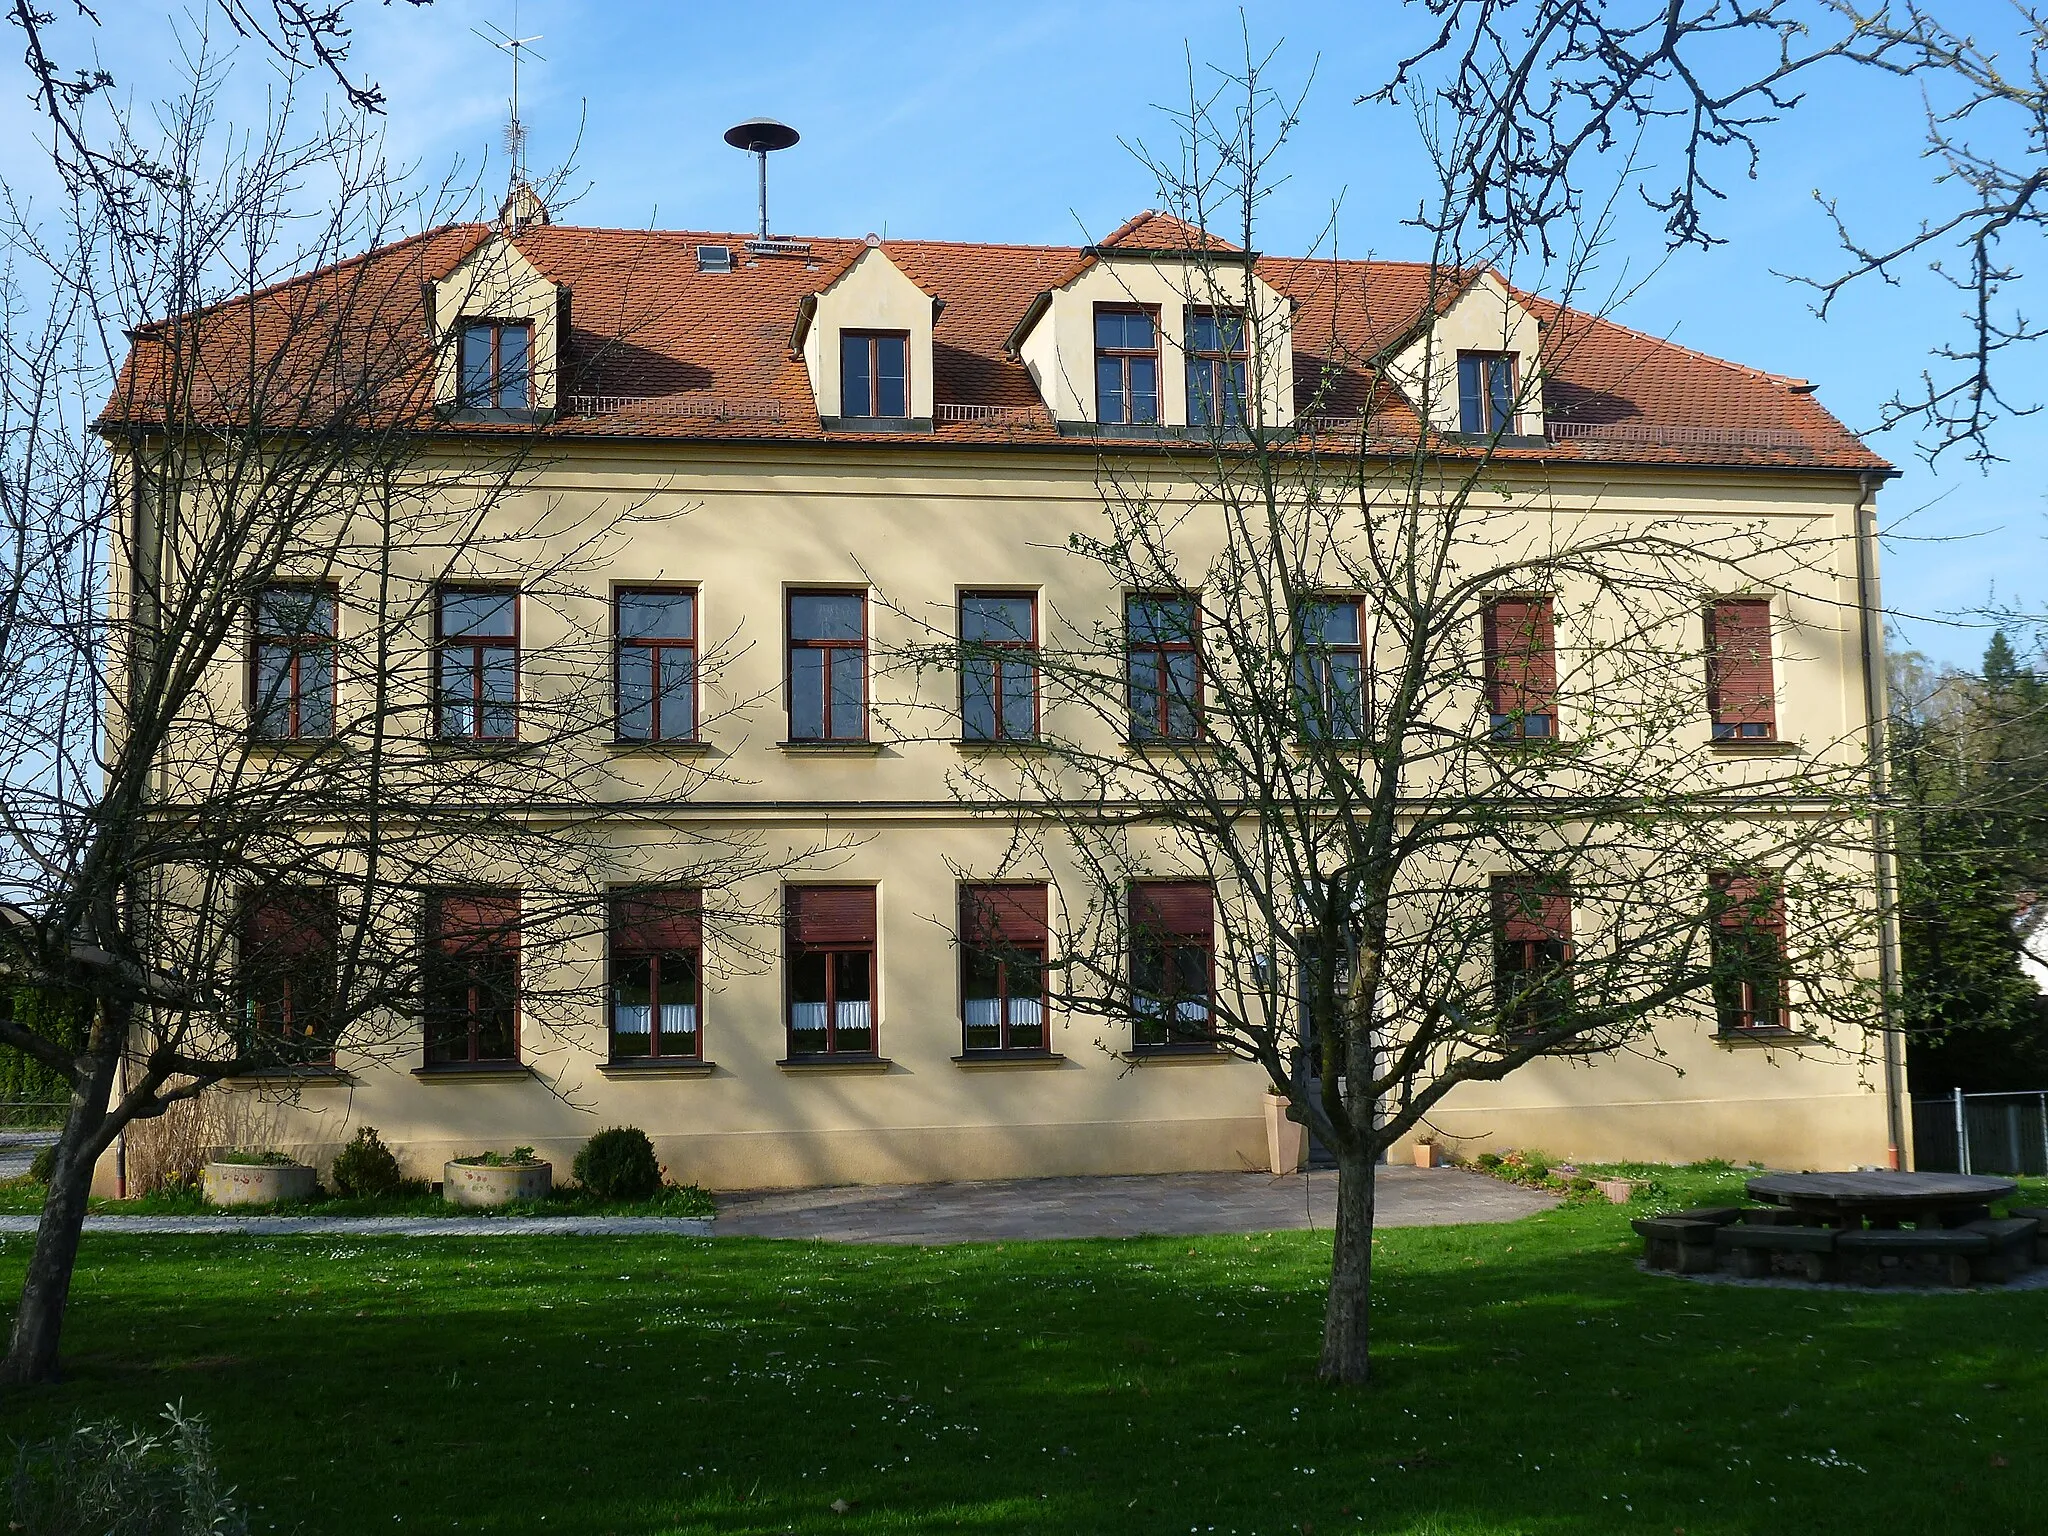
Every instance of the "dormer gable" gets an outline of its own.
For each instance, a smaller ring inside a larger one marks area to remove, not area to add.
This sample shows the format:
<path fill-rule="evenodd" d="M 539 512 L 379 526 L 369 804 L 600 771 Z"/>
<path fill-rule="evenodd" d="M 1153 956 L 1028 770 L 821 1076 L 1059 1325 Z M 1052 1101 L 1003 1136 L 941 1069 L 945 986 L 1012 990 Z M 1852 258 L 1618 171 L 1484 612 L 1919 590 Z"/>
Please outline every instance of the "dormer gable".
<path fill-rule="evenodd" d="M 443 278 L 431 284 L 430 304 L 436 353 L 435 396 L 439 410 L 460 420 L 546 420 L 556 414 L 559 398 L 559 370 L 569 290 L 549 279 L 504 235 L 494 232 Z"/>
<path fill-rule="evenodd" d="M 801 300 L 790 346 L 804 361 L 820 420 L 831 430 L 930 430 L 933 419 L 933 332 L 939 301 L 909 278 L 872 236 L 869 243 L 820 289 Z"/>
<path fill-rule="evenodd" d="M 1259 277 L 1252 254 L 1168 215 L 1148 210 L 1089 248 L 1055 286 L 1036 297 L 1009 336 L 1005 350 L 1021 361 L 1063 432 L 1143 436 L 1283 428 L 1293 421 L 1292 302 Z"/>
<path fill-rule="evenodd" d="M 1475 273 L 1438 305 L 1433 317 L 1425 316 L 1389 354 L 1382 371 L 1434 432 L 1482 437 L 1539 436 L 1543 430 L 1541 328 L 1537 318 L 1517 298 L 1498 274 L 1489 269 Z"/>

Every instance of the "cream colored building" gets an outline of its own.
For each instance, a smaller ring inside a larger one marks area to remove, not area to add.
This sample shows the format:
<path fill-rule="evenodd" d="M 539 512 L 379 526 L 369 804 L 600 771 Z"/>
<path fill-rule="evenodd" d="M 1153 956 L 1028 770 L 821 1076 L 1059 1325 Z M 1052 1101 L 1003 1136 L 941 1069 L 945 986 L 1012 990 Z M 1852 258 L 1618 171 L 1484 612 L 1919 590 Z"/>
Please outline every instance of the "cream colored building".
<path fill-rule="evenodd" d="M 1770 593 L 1772 729 L 1750 740 L 1695 726 L 1700 753 L 1861 750 L 1875 647 L 1868 522 L 1885 467 L 1820 407 L 1807 387 L 1520 297 L 1490 272 L 1439 296 L 1416 266 L 1256 258 L 1147 214 L 1088 250 L 841 239 L 802 242 L 532 225 L 516 234 L 464 226 L 397 248 L 456 457 L 536 438 L 531 467 L 488 516 L 521 534 L 442 569 L 423 551 L 413 575 L 467 591 L 417 634 L 475 687 L 469 712 L 441 702 L 412 728 L 481 738 L 532 731 L 549 699 L 626 690 L 588 755 L 622 879 L 659 881 L 689 832 L 755 837 L 762 866 L 694 911 L 684 902 L 632 920 L 659 972 L 600 932 L 521 953 L 522 989 L 584 990 L 582 1003 L 469 1019 L 453 1045 L 356 1056 L 344 1043 L 332 1070 L 239 1089 L 275 1099 L 281 1140 L 323 1158 L 367 1123 L 422 1177 L 451 1155 L 529 1143 L 562 1168 L 598 1126 L 642 1126 L 675 1178 L 715 1188 L 1263 1167 L 1261 1069 L 1214 1051 L 1145 1050 L 1132 1026 L 1033 1005 L 1027 979 L 967 977 L 959 941 L 963 882 L 999 868 L 1011 830 L 962 800 L 959 776 L 1016 717 L 964 721 L 958 681 L 879 661 L 950 631 L 977 593 L 998 599 L 981 617 L 1115 611 L 1124 598 L 1064 550 L 1066 532 L 1100 522 L 1106 475 L 1172 476 L 1164 455 L 1200 436 L 1204 401 L 1248 361 L 1258 417 L 1272 429 L 1417 418 L 1450 443 L 1502 430 L 1491 471 L 1516 495 L 1626 517 L 1825 527 L 1835 546 L 1815 577 Z M 1815 1054 L 1689 1022 L 1659 1035 L 1664 1059 L 1538 1064 L 1452 1098 L 1432 1123 L 1466 1151 L 1518 1145 L 1585 1159 L 1753 1159 L 1798 1166 L 1879 1164 L 1889 1153 L 1884 1063 L 1857 1041 Z M 548 522 L 607 531 L 588 562 L 535 591 L 521 581 L 520 541 Z M 1047 917 L 1080 885 L 1048 832 Z M 799 976 L 790 923 L 821 936 Z M 342 581 L 332 622 L 346 639 L 353 593 Z M 488 926 L 476 909 L 451 907 L 440 922 Z M 319 735 L 318 688 L 298 706 Z"/>

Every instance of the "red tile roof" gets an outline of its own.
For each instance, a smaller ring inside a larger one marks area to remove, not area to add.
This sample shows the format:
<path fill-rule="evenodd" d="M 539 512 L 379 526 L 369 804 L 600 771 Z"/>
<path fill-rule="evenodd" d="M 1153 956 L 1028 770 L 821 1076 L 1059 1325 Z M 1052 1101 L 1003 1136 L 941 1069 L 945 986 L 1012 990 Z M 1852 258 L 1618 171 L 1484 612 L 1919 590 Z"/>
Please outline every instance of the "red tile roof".
<path fill-rule="evenodd" d="M 745 235 L 538 226 L 521 231 L 514 243 L 545 276 L 570 290 L 568 338 L 552 435 L 905 443 L 902 434 L 826 432 L 819 422 L 803 364 L 788 348 L 797 307 L 860 254 L 861 240 L 820 238 L 796 256 L 749 255 Z M 1494 452 L 1509 460 L 1879 470 L 1889 467 L 1818 404 L 1807 387 L 1520 294 L 1543 325 L 1547 441 L 1514 440 Z M 449 272 L 490 233 L 479 224 L 434 230 L 230 305 L 141 330 L 108 424 L 151 414 L 121 402 L 159 393 L 172 355 L 205 354 L 179 392 L 196 405 L 236 398 L 253 352 L 266 383 L 290 382 L 307 393 L 309 418 L 331 397 L 316 381 L 348 376 L 329 354 L 303 358 L 304 338 L 332 334 L 344 315 L 393 415 L 425 410 L 433 394 L 424 285 Z M 911 280 L 943 302 L 934 333 L 935 444 L 1047 444 L 1093 453 L 1109 436 L 1063 437 L 1005 338 L 1037 296 L 1068 281 L 1090 252 L 1074 248 L 891 240 L 882 247 Z M 1335 439 L 1368 434 L 1413 445 L 1415 415 L 1376 371 L 1377 359 L 1445 299 L 1446 277 L 1422 264 L 1257 257 L 1257 273 L 1293 300 L 1297 403 Z M 1135 251 L 1193 249 L 1200 233 L 1165 214 L 1143 213 L 1096 246 Z M 730 273 L 699 273 L 696 246 L 723 243 L 735 253 Z"/>

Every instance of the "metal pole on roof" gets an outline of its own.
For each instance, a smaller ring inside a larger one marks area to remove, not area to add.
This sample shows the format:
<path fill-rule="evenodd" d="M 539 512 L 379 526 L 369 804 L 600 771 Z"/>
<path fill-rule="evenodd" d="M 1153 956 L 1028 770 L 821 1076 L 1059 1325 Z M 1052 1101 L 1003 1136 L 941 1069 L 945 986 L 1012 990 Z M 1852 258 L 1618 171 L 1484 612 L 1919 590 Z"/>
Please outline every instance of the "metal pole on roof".
<path fill-rule="evenodd" d="M 725 143 L 754 154 L 757 160 L 759 211 L 759 241 L 766 242 L 770 239 L 767 181 L 767 157 L 770 152 L 785 149 L 799 142 L 800 136 L 796 129 L 771 118 L 761 117 L 740 123 L 727 130 L 723 136 Z"/>

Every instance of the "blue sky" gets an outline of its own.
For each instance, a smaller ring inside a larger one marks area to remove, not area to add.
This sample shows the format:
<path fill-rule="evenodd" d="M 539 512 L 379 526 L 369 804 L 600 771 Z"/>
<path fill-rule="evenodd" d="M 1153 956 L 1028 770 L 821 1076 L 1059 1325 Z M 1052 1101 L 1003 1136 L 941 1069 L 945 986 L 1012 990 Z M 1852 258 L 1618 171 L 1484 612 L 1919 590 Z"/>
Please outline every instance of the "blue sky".
<path fill-rule="evenodd" d="M 674 4 L 643 0 L 519 0 L 519 30 L 543 35 L 523 88 L 532 163 L 546 167 L 575 152 L 573 222 L 739 230 L 753 222 L 752 163 L 719 139 L 729 124 L 762 112 L 795 124 L 805 137 L 771 166 L 777 232 L 1055 242 L 1101 234 L 1156 199 L 1151 178 L 1119 141 L 1174 142 L 1158 104 L 1186 98 L 1188 68 L 1242 59 L 1242 25 L 1261 48 L 1282 42 L 1277 79 L 1316 77 L 1258 243 L 1275 253 L 1311 249 L 1336 205 L 1344 254 L 1415 255 L 1400 219 L 1426 185 L 1412 121 L 1401 109 L 1354 105 L 1419 33 L 1419 19 L 1391 2 L 1253 5 L 1243 23 L 1237 5 L 1197 0 L 1013 0 L 1004 4 Z M 1809 296 L 1773 272 L 1829 275 L 1837 256 L 1812 190 L 1825 188 L 1873 239 L 1908 229 L 1927 175 L 1920 156 L 1918 96 L 1906 85 L 1844 75 L 1819 79 L 1802 108 L 1763 134 L 1766 156 L 1757 181 L 1723 166 L 1730 199 L 1714 217 L 1725 246 L 1664 261 L 1657 219 L 1633 210 L 1624 217 L 1607 275 L 1649 278 L 1616 319 L 1701 350 L 1816 381 L 1820 399 L 1854 428 L 1869 427 L 1889 390 L 1913 376 L 1960 306 L 1959 296 L 1926 279 L 1859 291 L 1825 324 L 1808 313 Z M 1882 498 L 1890 535 L 1884 586 L 1908 642 L 1945 660 L 1975 662 L 1983 630 L 1941 619 L 1997 599 L 2042 607 L 2048 512 L 2041 482 L 2048 423 L 2017 422 L 1998 441 L 2009 462 L 1986 476 L 1958 460 L 1930 473 L 1898 432 L 1871 441 L 1908 472 Z M 356 63 L 387 90 L 391 150 L 436 175 L 454 158 L 497 157 L 509 73 L 472 27 L 513 24 L 512 0 L 438 0 L 429 8 L 358 6 Z M 169 22 L 110 28 L 102 42 L 114 70 L 140 97 L 168 86 Z M 2047 353 L 2013 374 L 2020 397 L 2048 398 Z M 236 90 L 260 90 L 258 72 L 245 70 Z M 0 131 L 20 112 L 9 92 Z"/>

